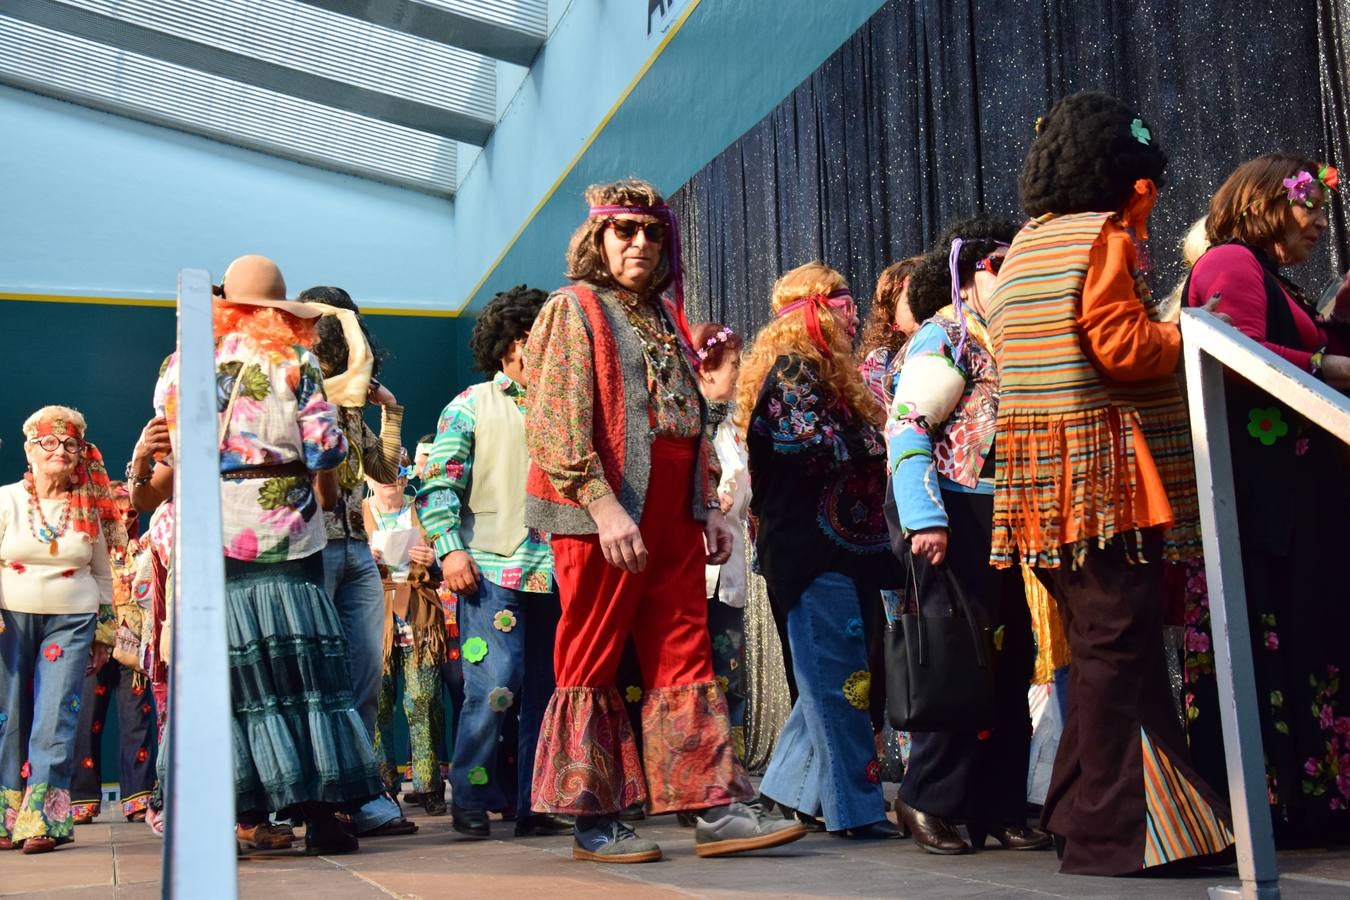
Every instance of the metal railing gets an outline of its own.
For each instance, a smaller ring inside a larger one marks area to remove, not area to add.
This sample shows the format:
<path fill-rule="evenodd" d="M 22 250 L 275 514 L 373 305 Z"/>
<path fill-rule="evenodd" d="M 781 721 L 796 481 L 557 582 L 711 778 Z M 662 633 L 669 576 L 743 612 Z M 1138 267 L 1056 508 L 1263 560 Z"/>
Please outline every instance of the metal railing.
<path fill-rule="evenodd" d="M 1235 491 L 1225 396 L 1225 370 L 1231 370 L 1344 442 L 1350 443 L 1350 400 L 1203 310 L 1184 310 L 1181 321 L 1205 559 L 1221 720 L 1241 886 L 1209 888 L 1210 897 L 1279 898 L 1280 890 L 1267 788 L 1235 501 Z"/>
<path fill-rule="evenodd" d="M 234 898 L 237 892 L 236 876 L 234 770 L 229 670 L 227 657 L 223 545 L 220 503 L 220 465 L 211 284 L 208 271 L 188 269 L 179 272 L 178 293 L 179 402 L 175 441 L 175 609 L 167 727 L 169 731 L 166 803 L 167 826 L 161 889 L 165 898 Z"/>

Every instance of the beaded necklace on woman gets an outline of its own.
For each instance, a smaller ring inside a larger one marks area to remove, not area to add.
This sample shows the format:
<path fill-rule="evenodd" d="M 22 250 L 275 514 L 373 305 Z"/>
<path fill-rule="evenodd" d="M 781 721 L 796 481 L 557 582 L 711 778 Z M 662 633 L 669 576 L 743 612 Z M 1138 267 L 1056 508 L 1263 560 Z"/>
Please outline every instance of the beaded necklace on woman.
<path fill-rule="evenodd" d="M 36 540 L 47 545 L 49 556 L 56 556 L 59 551 L 59 539 L 64 536 L 70 525 L 71 513 L 69 501 L 65 503 L 58 526 L 54 527 L 48 523 L 36 493 L 33 476 L 29 473 L 24 476 L 24 482 L 28 503 L 28 520 L 30 531 Z"/>

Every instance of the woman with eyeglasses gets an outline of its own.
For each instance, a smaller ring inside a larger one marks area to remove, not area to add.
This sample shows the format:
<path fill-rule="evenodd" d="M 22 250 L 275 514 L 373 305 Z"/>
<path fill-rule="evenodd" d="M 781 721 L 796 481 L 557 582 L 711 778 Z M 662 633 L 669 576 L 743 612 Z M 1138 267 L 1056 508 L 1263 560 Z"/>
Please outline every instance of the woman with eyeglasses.
<path fill-rule="evenodd" d="M 567 274 L 574 284 L 554 292 L 537 318 L 525 350 L 526 372 L 533 396 L 526 415 L 526 439 L 532 463 L 527 480 L 526 525 L 551 534 L 562 611 L 555 652 L 556 687 L 541 726 L 533 786 L 535 811 L 577 815 L 573 858 L 608 863 L 649 862 L 662 857 L 658 844 L 638 837 L 617 815 L 627 806 L 647 802 L 654 813 L 697 811 L 696 854 L 718 856 L 786 843 L 805 834 L 799 825 L 765 816 L 751 801 L 754 790 L 735 755 L 725 698 L 715 682 L 707 624 L 704 567 L 728 560 L 732 537 L 717 496 L 719 469 L 706 433 L 707 409 L 698 388 L 691 337 L 683 306 L 678 235 L 672 211 L 652 185 L 631 179 L 587 189 L 588 214 L 567 247 Z M 632 729 L 614 680 L 629 635 L 641 660 L 644 752 L 639 762 Z"/>
<path fill-rule="evenodd" d="M 1020 571 L 989 566 L 999 376 L 983 318 L 1005 253 L 1017 230 L 1013 222 L 980 216 L 952 226 L 916 268 L 909 284 L 909 305 L 921 324 L 903 351 L 886 429 L 900 547 L 913 566 L 915 598 L 928 616 L 950 616 L 960 607 L 946 575 L 953 575 L 978 626 L 998 636 L 993 646 L 994 716 L 982 729 L 966 732 L 912 732 L 911 754 L 895 805 L 897 819 L 919 847 L 933 854 L 955 855 L 983 847 L 987 835 L 1008 849 L 1041 850 L 1051 847 L 1050 835 L 1026 826 L 1026 788 L 1031 732 L 1027 693 L 1035 655 L 1030 616 Z M 966 823 L 971 839 L 968 845 L 955 828 L 956 823 Z"/>
<path fill-rule="evenodd" d="M 1350 495 L 1345 446 L 1334 436 L 1244 380 L 1229 379 L 1225 393 L 1242 561 L 1265 762 L 1276 837 L 1281 847 L 1350 840 L 1350 740 L 1350 703 L 1339 687 L 1339 673 L 1350 668 L 1350 617 L 1339 536 Z M 1205 224 L 1211 247 L 1195 264 L 1186 286 L 1186 301 L 1196 307 L 1217 296 L 1217 313 L 1230 317 L 1234 327 L 1307 374 L 1345 392 L 1350 388 L 1350 278 L 1344 281 L 1328 316 L 1320 317 L 1311 299 L 1284 273 L 1311 257 L 1325 229 L 1340 181 L 1335 167 L 1299 155 L 1267 154 L 1240 164 L 1213 195 Z M 1186 617 L 1187 734 L 1197 769 L 1217 787 L 1226 784 L 1225 748 L 1219 717 L 1221 700 L 1215 674 L 1209 608 L 1202 577 L 1194 577 Z"/>
<path fill-rule="evenodd" d="M 781 732 L 761 786 L 763 794 L 801 816 L 824 819 L 824 827 L 846 839 L 897 838 L 899 833 L 886 817 L 871 714 L 871 682 L 867 650 L 868 623 L 879 620 L 880 589 L 896 587 L 897 568 L 890 552 L 882 510 L 885 481 L 883 412 L 858 371 L 850 346 L 858 324 L 854 300 L 842 275 L 818 261 L 786 272 L 774 285 L 770 302 L 775 318 L 760 330 L 742 366 L 733 420 L 748 449 L 752 510 L 759 522 L 756 549 L 776 615 L 785 622 L 786 642 L 799 695 Z"/>
<path fill-rule="evenodd" d="M 62 406 L 46 406 L 31 414 L 22 426 L 29 469 L 21 481 L 0 488 L 0 850 L 22 849 L 25 854 L 45 853 L 73 840 L 74 826 L 70 791 L 76 763 L 74 753 L 85 675 L 104 666 L 111 647 L 93 642 L 101 609 L 110 617 L 114 591 L 109 549 L 125 547 L 126 536 L 99 450 L 85 439 L 87 424 L 81 412 Z"/>

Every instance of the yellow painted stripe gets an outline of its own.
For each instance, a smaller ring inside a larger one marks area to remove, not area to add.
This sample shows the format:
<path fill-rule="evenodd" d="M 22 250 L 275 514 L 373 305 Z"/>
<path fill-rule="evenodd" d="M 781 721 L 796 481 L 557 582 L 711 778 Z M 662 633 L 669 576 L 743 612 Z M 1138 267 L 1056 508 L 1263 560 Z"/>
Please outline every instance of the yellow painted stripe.
<path fill-rule="evenodd" d="M 172 308 L 176 306 L 176 300 L 162 299 L 64 295 L 44 294 L 14 293 L 2 292 L 0 296 L 0 300 L 29 302 L 64 303 L 75 303 L 101 305 Z"/>
<path fill-rule="evenodd" d="M 672 26 L 640 69 L 564 169 L 527 216 L 523 222 L 466 297 L 456 312 L 462 311 L 492 275 L 534 219 L 557 191 L 648 71 L 702 0 L 694 0 Z"/>
<path fill-rule="evenodd" d="M 132 307 L 175 308 L 177 304 L 176 300 L 166 299 L 72 295 L 0 292 L 0 300 L 6 300 L 24 302 L 69 303 Z M 362 315 L 376 315 L 439 318 L 454 318 L 460 316 L 460 310 L 369 307 L 361 309 Z"/>

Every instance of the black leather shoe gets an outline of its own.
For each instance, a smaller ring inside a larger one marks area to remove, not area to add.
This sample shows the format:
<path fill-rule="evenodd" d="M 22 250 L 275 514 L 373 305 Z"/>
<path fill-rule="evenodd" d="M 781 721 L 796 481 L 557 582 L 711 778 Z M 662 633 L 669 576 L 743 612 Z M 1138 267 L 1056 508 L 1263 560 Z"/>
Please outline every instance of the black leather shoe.
<path fill-rule="evenodd" d="M 964 841 L 956 830 L 941 817 L 921 812 L 910 807 L 897 796 L 894 806 L 902 835 L 912 836 L 915 844 L 928 852 L 940 855 L 958 855 L 972 852 L 971 846 Z"/>
<path fill-rule="evenodd" d="M 547 813 L 531 813 L 517 818 L 514 830 L 515 837 L 544 836 L 560 836 L 574 833 L 575 817 L 566 815 Z"/>
<path fill-rule="evenodd" d="M 490 827 L 487 813 L 483 810 L 477 810 L 465 809 L 452 805 L 451 810 L 453 829 L 460 834 L 472 838 L 481 839 L 490 837 Z"/>
<path fill-rule="evenodd" d="M 901 830 L 887 818 L 868 825 L 830 832 L 833 836 L 854 840 L 868 840 L 899 839 L 901 835 Z"/>
<path fill-rule="evenodd" d="M 982 825 L 971 824 L 967 826 L 970 836 L 970 842 L 974 849 L 983 849 L 986 842 L 986 836 L 994 838 L 1004 849 L 1032 851 L 1042 851 L 1051 849 L 1055 842 L 1051 835 L 1037 828 L 1018 825 L 1005 825 L 986 830 Z"/>

